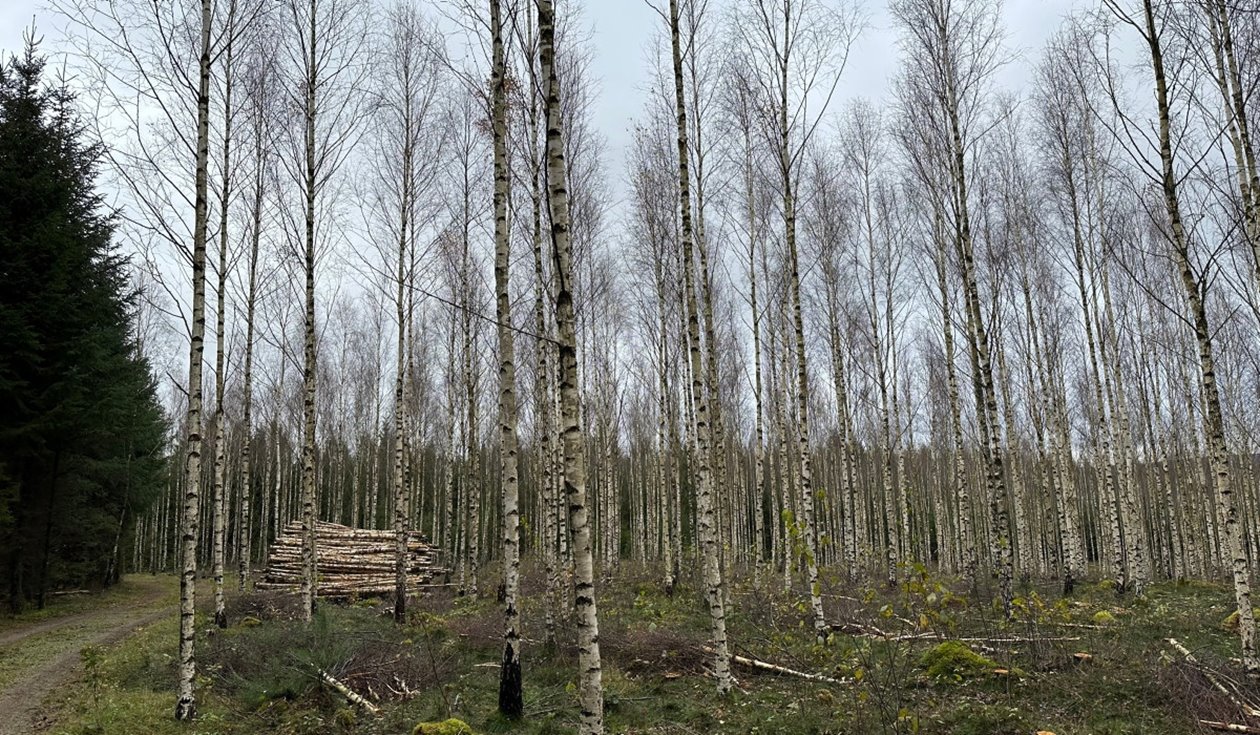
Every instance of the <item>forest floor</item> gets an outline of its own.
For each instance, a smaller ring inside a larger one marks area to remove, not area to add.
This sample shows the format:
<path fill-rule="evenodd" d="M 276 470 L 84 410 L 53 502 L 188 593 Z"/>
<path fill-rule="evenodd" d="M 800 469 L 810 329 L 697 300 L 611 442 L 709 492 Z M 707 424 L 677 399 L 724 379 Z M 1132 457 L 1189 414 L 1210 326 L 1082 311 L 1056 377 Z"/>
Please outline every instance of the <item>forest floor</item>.
<path fill-rule="evenodd" d="M 54 692 L 77 682 L 83 670 L 84 650 L 116 643 L 141 627 L 164 617 L 174 616 L 177 599 L 177 582 L 176 578 L 133 575 L 104 593 L 54 597 L 43 610 L 31 610 L 15 616 L 0 617 L 0 735 L 23 735 L 45 729 L 52 724 L 43 703 Z"/>
<path fill-rule="evenodd" d="M 1228 628 L 1233 596 L 1225 585 L 1196 582 L 1153 584 L 1142 598 L 1118 594 L 1106 583 L 1080 584 L 1072 596 L 1064 599 L 1053 585 L 1022 585 L 1009 623 L 988 588 L 967 593 L 922 569 L 907 570 L 898 586 L 824 578 L 826 612 L 835 629 L 826 645 L 817 643 L 800 596 L 783 593 L 781 576 L 763 572 L 759 584 L 747 579 L 732 585 L 729 631 L 736 654 L 825 679 L 770 674 L 736 662 L 737 691 L 718 696 L 706 667 L 707 612 L 697 588 L 682 586 L 666 596 L 657 575 L 623 565 L 612 581 L 598 586 L 606 723 L 610 733 L 948 733 L 959 735 L 1210 733 L 1205 721 L 1260 727 L 1260 717 L 1247 718 L 1246 704 L 1260 699 L 1260 689 L 1241 683 L 1237 637 Z M 198 721 L 191 726 L 173 721 L 177 619 L 173 612 L 114 646 L 93 653 L 90 669 L 48 701 L 58 712 L 54 733 L 239 734 L 247 733 L 409 734 L 418 723 L 460 719 L 475 732 L 568 733 L 577 725 L 576 656 L 569 625 L 560 620 L 558 644 L 544 644 L 542 576 L 527 568 L 522 599 L 526 717 L 515 724 L 496 715 L 502 617 L 492 579 L 483 579 L 480 599 L 439 588 L 412 602 L 407 625 L 393 625 L 387 604 L 368 600 L 323 605 L 310 626 L 295 621 L 292 596 L 256 593 L 230 599 L 228 630 L 212 630 L 206 617 L 199 632 Z M 322 669 L 379 706 L 379 714 L 364 713 L 318 681 Z M 1169 638 L 1193 652 L 1198 664 L 1190 664 Z"/>

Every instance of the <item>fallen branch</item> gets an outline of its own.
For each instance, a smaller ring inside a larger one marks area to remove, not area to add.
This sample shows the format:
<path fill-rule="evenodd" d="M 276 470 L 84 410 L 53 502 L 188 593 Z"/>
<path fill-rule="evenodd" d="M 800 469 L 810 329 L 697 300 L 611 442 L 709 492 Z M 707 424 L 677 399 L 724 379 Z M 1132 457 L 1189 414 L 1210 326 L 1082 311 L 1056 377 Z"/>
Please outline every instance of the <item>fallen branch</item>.
<path fill-rule="evenodd" d="M 732 658 L 736 663 L 760 670 L 800 678 L 811 681 L 833 684 L 843 684 L 843 681 L 823 675 L 799 671 L 778 665 L 739 655 L 733 655 Z"/>
<path fill-rule="evenodd" d="M 971 643 L 1001 644 L 1022 643 L 1075 642 L 1080 642 L 1081 637 L 1063 636 L 1035 637 L 1009 636 L 985 637 L 958 637 L 944 636 L 937 633 L 916 633 L 888 637 L 886 640 L 893 641 L 925 640 L 944 641 L 955 641 Z"/>
<path fill-rule="evenodd" d="M 371 714 L 375 715 L 379 713 L 379 708 L 360 695 L 353 691 L 346 685 L 321 669 L 318 671 L 321 681 L 331 687 L 349 701 L 349 702 L 362 708 Z"/>
<path fill-rule="evenodd" d="M 863 603 L 863 600 L 855 597 L 840 594 L 820 593 L 820 596 L 825 598 L 845 600 L 857 603 Z"/>
<path fill-rule="evenodd" d="M 982 652 L 990 654 L 1015 655 L 1019 652 L 1013 649 L 1002 648 L 998 648 L 986 645 L 982 643 L 978 643 L 973 647 Z"/>
<path fill-rule="evenodd" d="M 895 642 L 922 640 L 942 641 L 947 640 L 957 640 L 939 634 L 934 632 L 922 632 L 920 633 L 913 633 L 896 635 L 888 634 L 883 635 L 884 640 Z"/>
<path fill-rule="evenodd" d="M 1008 637 L 964 637 L 951 639 L 966 642 L 1005 643 L 1031 643 L 1054 642 L 1078 642 L 1082 639 L 1079 637 L 1061 636 L 1043 637 L 1028 637 L 1010 636 Z"/>
<path fill-rule="evenodd" d="M 828 625 L 829 632 L 858 636 L 887 638 L 891 635 L 874 626 L 856 622 L 844 622 L 842 623 L 833 623 Z"/>
<path fill-rule="evenodd" d="M 390 692 L 404 700 L 408 700 L 415 696 L 417 692 L 409 687 L 405 681 L 395 674 L 393 677 L 394 682 L 398 684 L 400 688 L 396 689 L 387 684 L 386 687 Z"/>
<path fill-rule="evenodd" d="M 1169 637 L 1165 640 L 1183 656 L 1188 663 L 1202 673 L 1215 688 L 1226 697 L 1245 714 L 1250 717 L 1260 717 L 1260 711 L 1248 703 L 1242 701 L 1218 678 L 1214 672 L 1199 662 L 1195 656 L 1183 645 L 1177 639 Z"/>
<path fill-rule="evenodd" d="M 736 663 L 757 670 L 829 684 L 844 684 L 844 681 L 823 675 L 804 672 L 741 655 L 733 654 L 731 658 Z M 713 649 L 704 646 L 703 651 L 709 654 L 714 654 Z"/>
<path fill-rule="evenodd" d="M 1220 731 L 1241 733 L 1260 734 L 1260 728 L 1247 725 L 1206 720 L 1199 720 L 1200 724 L 1211 729 Z"/>
<path fill-rule="evenodd" d="M 829 631 L 850 635 L 882 639 L 891 642 L 898 642 L 920 640 L 943 641 L 954 640 L 962 642 L 994 643 L 998 644 L 1007 643 L 1076 642 L 1081 641 L 1081 637 L 1067 636 L 1029 637 L 1012 636 L 998 637 L 953 637 L 930 631 L 901 634 L 895 634 L 883 631 L 876 627 L 855 622 L 832 623 L 828 627 Z"/>

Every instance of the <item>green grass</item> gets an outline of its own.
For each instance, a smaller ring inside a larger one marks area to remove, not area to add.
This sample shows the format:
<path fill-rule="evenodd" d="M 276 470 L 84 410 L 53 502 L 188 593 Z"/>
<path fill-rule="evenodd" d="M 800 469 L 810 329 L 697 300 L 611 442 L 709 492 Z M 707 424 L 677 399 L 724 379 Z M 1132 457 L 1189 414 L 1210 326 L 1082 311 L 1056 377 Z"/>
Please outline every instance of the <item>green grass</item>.
<path fill-rule="evenodd" d="M 23 675 L 25 671 L 63 652 L 69 646 L 77 642 L 81 645 L 89 640 L 96 627 L 89 625 L 79 625 L 28 637 L 16 643 L 3 648 L 3 654 L 0 658 L 0 689 L 5 688 Z"/>
<path fill-rule="evenodd" d="M 817 644 L 799 599 L 781 593 L 781 580 L 766 574 L 761 587 L 738 581 L 729 618 L 730 637 L 739 653 L 847 681 L 839 686 L 757 674 L 737 666 L 738 690 L 721 698 L 704 672 L 707 613 L 694 587 L 664 596 L 651 577 L 626 568 L 616 583 L 599 587 L 606 721 L 609 732 L 662 733 L 1025 733 L 1045 729 L 1058 734 L 1196 733 L 1196 705 L 1207 700 L 1163 639 L 1175 636 L 1205 661 L 1228 669 L 1239 644 L 1221 625 L 1233 600 L 1227 588 L 1213 584 L 1155 584 L 1140 601 L 1097 585 L 1083 585 L 1072 599 L 1062 600 L 1051 587 L 1025 586 L 1016 602 L 1016 619 L 1008 624 L 984 591 L 970 596 L 920 570 L 896 588 L 828 582 L 828 618 L 918 638 L 902 640 L 835 634 L 826 646 Z M 461 719 L 477 733 L 570 733 L 577 727 L 576 664 L 571 639 L 550 650 L 541 644 L 541 593 L 523 598 L 526 719 L 507 723 L 496 714 L 501 613 L 493 600 L 430 598 L 414 606 L 409 624 L 398 628 L 373 605 L 325 606 L 313 625 L 266 619 L 207 634 L 201 623 L 198 723 L 173 723 L 176 620 L 165 620 L 101 654 L 95 674 L 68 693 L 58 732 L 73 735 L 92 733 L 364 733 L 410 733 L 417 723 Z M 358 692 L 382 698 L 378 718 L 358 712 L 315 680 L 315 668 L 332 670 Z M 951 652 L 948 676 L 933 668 L 933 650 Z M 409 684 L 405 699 L 389 693 L 400 688 L 394 674 Z M 1103 627 L 1094 622 L 1101 611 L 1113 618 Z M 962 637 L 990 640 L 945 644 Z"/>
<path fill-rule="evenodd" d="M 0 615 L 0 635 L 33 624 L 45 622 L 53 619 L 104 608 L 121 609 L 146 599 L 153 595 L 158 595 L 172 603 L 177 601 L 178 579 L 167 575 L 158 576 L 139 574 L 127 575 L 117 584 L 101 592 L 49 597 L 44 610 L 30 607 L 15 615 L 6 611 Z"/>
<path fill-rule="evenodd" d="M 202 679 L 203 690 L 199 694 L 199 720 L 191 727 L 173 720 L 176 698 L 174 691 L 178 619 L 172 616 L 141 630 L 120 644 L 101 650 L 95 674 L 90 670 L 79 683 L 58 700 L 62 710 L 52 733 L 64 735 L 92 735 L 108 733 L 145 733 L 151 735 L 208 735 L 234 731 L 227 721 L 233 712 L 215 692 L 212 680 Z"/>
<path fill-rule="evenodd" d="M 176 603 L 177 591 L 170 577 L 149 577 L 136 575 L 125 579 L 111 590 L 99 595 L 76 596 L 64 604 L 53 605 L 41 610 L 30 610 L 18 616 L 5 619 L 1 634 L 28 626 L 54 622 L 63 617 L 64 623 L 27 636 L 3 647 L 0 657 L 0 689 L 6 688 L 30 669 L 70 649 L 77 649 L 118 624 L 118 615 L 129 613 L 140 603 L 145 603 L 145 609 L 156 609 Z M 97 610 L 102 613 L 90 617 L 72 618 L 75 614 L 91 611 L 93 600 L 102 606 Z"/>

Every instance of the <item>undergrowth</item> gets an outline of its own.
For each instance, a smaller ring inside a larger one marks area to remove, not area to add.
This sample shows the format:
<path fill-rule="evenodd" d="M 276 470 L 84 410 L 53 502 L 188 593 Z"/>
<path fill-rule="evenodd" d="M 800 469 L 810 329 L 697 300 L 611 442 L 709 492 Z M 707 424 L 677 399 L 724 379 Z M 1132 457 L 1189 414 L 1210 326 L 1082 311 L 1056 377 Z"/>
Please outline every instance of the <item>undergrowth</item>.
<path fill-rule="evenodd" d="M 1229 674 L 1238 641 L 1220 624 L 1230 611 L 1231 595 L 1222 585 L 1166 583 L 1152 586 L 1142 599 L 1118 595 L 1109 586 L 1081 584 L 1069 599 L 1051 587 L 1023 584 L 1008 622 L 986 588 L 970 591 L 919 566 L 901 569 L 896 584 L 857 583 L 835 576 L 824 578 L 825 608 L 834 630 L 825 644 L 818 643 L 798 594 L 783 592 L 781 575 L 766 573 L 734 582 L 727 625 L 735 653 L 839 681 L 835 684 L 760 673 L 736 664 L 737 689 L 719 698 L 708 673 L 707 612 L 698 586 L 682 584 L 667 596 L 652 574 L 624 565 L 615 581 L 598 588 L 606 723 L 610 733 L 1032 733 L 1195 733 L 1200 718 L 1239 722 L 1240 713 L 1162 641 L 1175 636 L 1205 664 Z M 235 601 L 229 630 L 202 629 L 199 642 L 199 721 L 190 728 L 173 722 L 175 619 L 165 620 L 116 647 L 93 652 L 92 678 L 68 696 L 61 733 L 363 733 L 412 733 L 420 723 L 464 722 L 475 733 L 570 733 L 577 727 L 576 656 L 571 621 L 560 619 L 554 645 L 546 645 L 540 593 L 522 598 L 526 718 L 519 722 L 503 721 L 496 712 L 502 617 L 495 600 L 462 598 L 441 589 L 410 603 L 407 624 L 397 627 L 384 603 L 322 604 L 312 624 L 294 621 L 285 599 L 259 594 Z M 378 716 L 367 715 L 318 681 L 322 669 L 382 708 Z"/>

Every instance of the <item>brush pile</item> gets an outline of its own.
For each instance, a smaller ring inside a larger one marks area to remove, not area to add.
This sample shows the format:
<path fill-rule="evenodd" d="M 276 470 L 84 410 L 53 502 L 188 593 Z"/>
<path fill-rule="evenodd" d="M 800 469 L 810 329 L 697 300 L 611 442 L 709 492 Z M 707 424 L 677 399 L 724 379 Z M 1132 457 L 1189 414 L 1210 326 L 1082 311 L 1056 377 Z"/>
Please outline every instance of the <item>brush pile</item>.
<path fill-rule="evenodd" d="M 395 533 L 391 530 L 358 529 L 332 523 L 317 522 L 315 531 L 317 594 L 324 597 L 363 597 L 393 595 L 395 589 Z M 296 521 L 287 526 L 272 544 L 267 569 L 254 587 L 261 590 L 298 590 L 302 579 L 302 531 L 300 522 Z M 406 566 L 409 592 L 413 592 L 445 573 L 445 569 L 437 565 L 439 550 L 428 544 L 418 532 L 409 534 Z"/>

